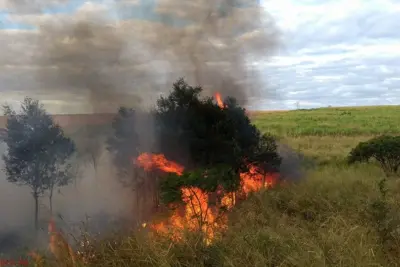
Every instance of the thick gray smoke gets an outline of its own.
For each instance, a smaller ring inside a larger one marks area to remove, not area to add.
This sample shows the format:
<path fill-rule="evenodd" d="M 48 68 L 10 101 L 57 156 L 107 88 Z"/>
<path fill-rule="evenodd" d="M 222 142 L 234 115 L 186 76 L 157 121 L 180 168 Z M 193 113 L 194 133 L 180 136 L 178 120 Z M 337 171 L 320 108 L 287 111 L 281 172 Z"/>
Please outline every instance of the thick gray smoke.
<path fill-rule="evenodd" d="M 93 112 L 115 111 L 121 104 L 134 105 L 140 102 L 145 106 L 152 105 L 160 93 L 167 93 L 171 88 L 172 82 L 183 76 L 191 84 L 204 86 L 205 93 L 211 95 L 218 91 L 224 96 L 232 96 L 237 98 L 240 104 L 248 104 L 249 98 L 261 96 L 266 99 L 271 93 L 262 76 L 252 65 L 255 60 L 260 61 L 266 59 L 274 52 L 279 42 L 278 32 L 271 18 L 254 0 L 207 0 L 185 1 L 176 0 L 136 1 L 136 7 L 128 9 L 128 4 L 133 2 L 120 0 L 99 4 L 87 3 L 72 15 L 41 16 L 37 18 L 26 17 L 25 20 L 37 25 L 37 49 L 34 54 L 35 64 L 42 66 L 38 68 L 37 77 L 41 82 L 41 89 L 47 93 L 61 95 L 66 92 L 80 98 L 86 98 Z M 54 2 L 69 2 L 63 1 L 36 0 L 38 1 L 14 1 L 11 7 L 16 12 L 32 12 L 45 8 L 51 10 Z M 122 18 L 133 18 L 126 21 Z"/>

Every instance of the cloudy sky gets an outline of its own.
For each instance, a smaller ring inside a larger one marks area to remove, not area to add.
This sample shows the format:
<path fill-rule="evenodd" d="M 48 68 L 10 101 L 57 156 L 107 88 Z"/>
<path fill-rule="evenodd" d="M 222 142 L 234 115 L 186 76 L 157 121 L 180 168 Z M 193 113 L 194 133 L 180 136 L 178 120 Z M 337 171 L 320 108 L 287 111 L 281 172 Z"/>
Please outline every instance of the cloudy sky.
<path fill-rule="evenodd" d="M 274 59 L 268 68 L 268 73 L 284 96 L 285 100 L 275 104 L 282 107 L 293 108 L 298 101 L 301 107 L 360 105 L 377 105 L 400 104 L 400 33 L 399 29 L 400 1 L 396 0 L 286 0 L 274 1 L 264 1 L 264 6 L 274 15 L 285 34 L 286 51 Z"/>
<path fill-rule="evenodd" d="M 400 36 L 398 18 L 400 14 L 400 0 L 325 0 L 265 0 L 260 3 L 275 20 L 282 34 L 282 46 L 269 62 L 257 62 L 257 67 L 267 82 L 265 90 L 276 94 L 265 93 L 265 97 L 249 103 L 251 109 L 278 109 L 309 108 L 325 106 L 368 105 L 377 105 L 400 104 Z M 58 32 L 64 31 L 63 24 L 73 20 L 85 18 L 101 13 L 125 26 L 124 22 L 134 19 L 160 25 L 167 24 L 182 25 L 179 19 L 170 20 L 167 16 L 156 16 L 155 0 L 99 0 L 93 1 L 71 0 L 0 0 L 0 39 L 2 46 L 0 53 L 0 102 L 6 102 L 13 105 L 27 95 L 42 99 L 51 112 L 75 112 L 86 111 L 80 107 L 86 98 L 84 93 L 76 94 L 76 88 L 88 86 L 97 87 L 111 84 L 113 79 L 118 80 L 119 87 L 131 87 L 130 75 L 117 75 L 103 80 L 96 68 L 96 75 L 101 82 L 81 82 L 76 74 L 64 75 L 69 83 L 55 78 L 61 75 L 56 69 L 61 66 L 68 68 L 66 61 L 73 65 L 82 60 L 90 61 L 94 65 L 107 64 L 116 60 L 113 52 L 135 46 L 135 43 L 118 42 L 116 35 L 101 31 L 101 41 L 109 40 L 110 45 L 101 46 L 107 56 L 102 56 L 101 62 L 93 61 L 91 57 L 70 59 L 74 49 L 72 41 L 64 40 L 51 48 L 63 49 L 64 54 L 50 57 L 46 53 L 45 45 L 57 38 Z M 135 32 L 145 33 L 152 38 L 147 24 L 141 24 L 140 29 L 135 25 Z M 57 67 L 46 66 L 44 58 L 57 62 Z M 84 77 L 92 79 L 93 73 L 86 73 Z M 119 63 L 124 56 L 118 53 Z M 135 57 L 145 57 L 143 52 Z M 75 35 L 81 34 L 82 28 Z M 48 92 L 58 91 L 53 94 Z"/>

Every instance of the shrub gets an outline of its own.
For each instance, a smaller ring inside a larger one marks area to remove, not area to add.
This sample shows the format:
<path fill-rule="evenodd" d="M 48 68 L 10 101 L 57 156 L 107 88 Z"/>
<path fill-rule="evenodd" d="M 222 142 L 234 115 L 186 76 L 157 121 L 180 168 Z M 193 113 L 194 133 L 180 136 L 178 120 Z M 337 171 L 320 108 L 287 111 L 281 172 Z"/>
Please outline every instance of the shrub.
<path fill-rule="evenodd" d="M 246 171 L 249 163 L 258 165 L 266 169 L 278 169 L 281 159 L 277 153 L 275 140 L 270 136 L 262 134 L 251 122 L 244 108 L 240 107 L 234 98 L 227 98 L 224 102 L 224 108 L 220 108 L 212 98 L 200 98 L 202 88 L 189 86 L 182 78 L 173 84 L 173 89 L 167 98 L 161 97 L 158 101 L 155 113 L 158 142 L 158 153 L 162 153 L 170 160 L 176 161 L 191 169 L 203 168 L 207 169 L 212 168 L 216 165 L 229 165 L 235 172 Z M 269 166 L 262 166 L 265 162 L 269 162 Z"/>
<path fill-rule="evenodd" d="M 387 176 L 394 175 L 398 175 L 399 168 L 400 164 L 400 136 L 391 136 L 384 135 L 377 137 L 373 138 L 365 142 L 360 142 L 355 148 L 350 151 L 348 158 L 348 163 L 352 164 L 358 162 L 367 162 L 373 159 L 377 161 Z"/>

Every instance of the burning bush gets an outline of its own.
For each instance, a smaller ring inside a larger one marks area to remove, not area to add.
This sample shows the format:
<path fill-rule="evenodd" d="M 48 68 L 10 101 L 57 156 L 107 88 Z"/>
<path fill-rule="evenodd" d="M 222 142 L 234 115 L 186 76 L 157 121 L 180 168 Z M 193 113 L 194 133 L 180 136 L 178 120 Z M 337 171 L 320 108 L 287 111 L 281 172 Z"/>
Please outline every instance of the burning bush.
<path fill-rule="evenodd" d="M 227 215 L 226 211 L 232 208 L 236 204 L 238 199 L 244 199 L 250 192 L 254 192 L 273 185 L 277 178 L 277 174 L 262 175 L 255 166 L 251 166 L 249 172 L 239 174 L 235 173 L 227 166 L 218 166 L 211 169 L 188 172 L 171 174 L 163 179 L 160 185 L 163 202 L 169 205 L 175 210 L 169 221 L 152 225 L 152 228 L 158 232 L 170 234 L 176 240 L 181 239 L 183 231 L 187 229 L 191 231 L 201 232 L 204 234 L 206 243 L 210 243 L 218 233 L 227 229 Z"/>
<path fill-rule="evenodd" d="M 163 203 L 176 208 L 169 223 L 172 228 L 182 231 L 184 227 L 203 232 L 209 241 L 214 234 L 216 228 L 224 228 L 226 216 L 222 211 L 233 206 L 238 198 L 245 198 L 249 192 L 259 190 L 275 182 L 281 160 L 277 152 L 277 146 L 273 137 L 269 135 L 263 135 L 250 121 L 244 109 L 238 105 L 234 98 L 223 99 L 217 92 L 216 98 L 200 98 L 202 88 L 189 86 L 182 78 L 173 84 L 173 91 L 166 97 L 161 97 L 157 102 L 157 107 L 149 114 L 137 116 L 139 113 L 131 109 L 121 108 L 118 116 L 113 125 L 115 134 L 109 143 L 111 150 L 115 152 L 116 158 L 123 156 L 134 158 L 133 162 L 149 174 L 154 170 L 172 174 L 158 182 L 157 175 L 149 175 L 140 183 L 135 183 L 136 191 L 148 195 L 161 193 Z M 149 136 L 148 129 L 139 121 L 148 122 L 151 117 L 154 123 L 155 141 L 149 146 L 143 148 L 143 137 Z M 147 183 L 156 183 L 162 190 L 146 191 L 147 186 L 139 187 Z M 164 222 L 152 227 L 165 232 L 167 228 Z M 152 206 L 159 206 L 158 197 L 154 197 L 156 201 Z M 125 165 L 125 170 L 133 167 Z M 141 210 L 149 210 L 142 206 Z M 148 120 L 142 120 L 146 115 Z M 144 150 L 149 152 L 139 153 Z"/>
<path fill-rule="evenodd" d="M 200 98 L 202 88 L 189 86 L 182 78 L 173 84 L 173 89 L 167 97 L 161 97 L 157 102 L 156 108 L 149 113 L 126 108 L 121 108 L 113 124 L 114 134 L 108 141 L 109 148 L 118 164 L 119 169 L 131 175 L 124 175 L 134 178 L 133 186 L 137 192 L 144 192 L 148 188 L 155 188 L 146 184 L 158 184 L 157 175 L 145 175 L 136 173 L 130 159 L 137 159 L 145 151 L 154 155 L 159 155 L 182 166 L 189 171 L 198 169 L 209 170 L 222 165 L 232 174 L 230 183 L 238 185 L 240 180 L 240 173 L 245 173 L 249 171 L 249 166 L 257 166 L 257 170 L 265 174 L 278 171 L 281 160 L 277 152 L 277 148 L 274 138 L 268 135 L 262 135 L 258 129 L 252 124 L 244 109 L 238 105 L 234 98 L 226 98 L 224 102 L 219 94 L 216 102 L 212 97 Z M 149 210 L 149 207 L 145 207 L 141 210 Z M 146 191 L 146 195 L 153 194 Z M 158 202 L 153 204 L 158 207 Z M 159 194 L 155 190 L 154 194 Z"/>
<path fill-rule="evenodd" d="M 157 144 L 156 148 L 157 152 L 163 154 L 169 159 L 180 163 L 190 169 L 197 168 L 209 168 L 219 164 L 225 164 L 230 166 L 234 172 L 247 171 L 249 162 L 266 163 L 264 168 L 275 169 L 280 165 L 280 159 L 276 151 L 275 140 L 268 136 L 263 136 L 246 115 L 245 109 L 239 106 L 234 98 L 227 98 L 223 103 L 215 103 L 214 98 L 199 98 L 203 88 L 190 86 L 181 78 L 173 86 L 173 90 L 168 97 L 162 97 L 158 100 L 155 116 Z"/>

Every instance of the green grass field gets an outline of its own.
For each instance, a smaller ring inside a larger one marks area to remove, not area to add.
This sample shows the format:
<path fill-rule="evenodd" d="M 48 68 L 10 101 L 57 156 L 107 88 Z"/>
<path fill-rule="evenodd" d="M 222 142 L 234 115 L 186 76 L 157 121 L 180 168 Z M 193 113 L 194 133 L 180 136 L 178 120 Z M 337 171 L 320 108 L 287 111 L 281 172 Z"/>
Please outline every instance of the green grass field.
<path fill-rule="evenodd" d="M 350 150 L 361 141 L 367 140 L 377 135 L 386 134 L 392 134 L 396 135 L 400 134 L 400 106 L 376 106 L 378 107 L 342 108 L 325 108 L 309 110 L 298 110 L 283 112 L 257 112 L 252 115 L 253 122 L 264 132 L 269 132 L 273 134 L 282 141 L 288 144 L 294 149 L 315 160 L 321 162 L 341 161 Z"/>
<path fill-rule="evenodd" d="M 383 133 L 400 135 L 400 106 L 387 107 L 335 108 L 281 112 L 259 112 L 252 115 L 253 121 L 263 131 L 268 131 L 279 137 L 280 141 L 288 144 L 311 160 L 317 163 L 306 170 L 306 177 L 303 181 L 258 193 L 243 203 L 231 214 L 228 231 L 222 238 L 210 246 L 204 246 L 194 235 L 181 245 L 167 240 L 150 240 L 138 235 L 108 242 L 99 242 L 92 266 L 228 266 L 236 267 L 249 266 L 265 267 L 290 266 L 318 267 L 329 266 L 355 267 L 378 266 L 400 266 L 400 182 L 393 178 L 387 181 L 388 194 L 384 197 L 377 186 L 384 176 L 382 171 L 374 164 L 366 165 L 346 166 L 343 162 L 350 149 L 360 142 Z"/>

